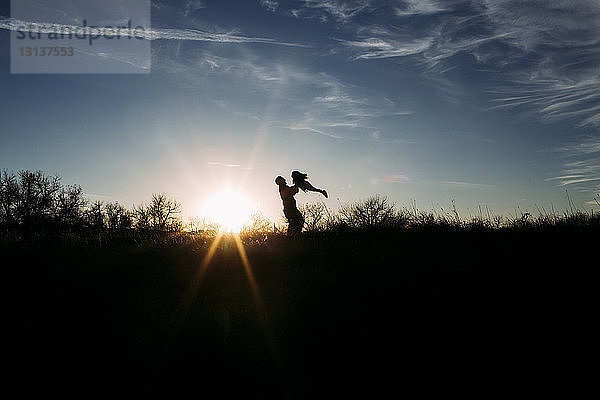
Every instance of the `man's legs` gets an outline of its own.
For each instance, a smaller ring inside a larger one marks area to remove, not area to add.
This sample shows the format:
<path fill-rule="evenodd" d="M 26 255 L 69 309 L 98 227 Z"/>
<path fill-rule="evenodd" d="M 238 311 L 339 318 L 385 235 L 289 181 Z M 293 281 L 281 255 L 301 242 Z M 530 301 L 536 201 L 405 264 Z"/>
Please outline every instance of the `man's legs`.
<path fill-rule="evenodd" d="M 302 230 L 304 224 L 304 220 L 301 215 L 296 217 L 288 219 L 288 233 L 289 235 L 293 235 L 300 234 Z"/>

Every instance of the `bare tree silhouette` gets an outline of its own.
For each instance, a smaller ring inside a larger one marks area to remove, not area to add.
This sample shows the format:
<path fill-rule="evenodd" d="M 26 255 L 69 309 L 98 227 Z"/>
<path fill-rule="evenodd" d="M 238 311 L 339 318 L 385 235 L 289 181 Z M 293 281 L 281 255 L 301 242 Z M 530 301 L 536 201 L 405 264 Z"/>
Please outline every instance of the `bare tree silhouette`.
<path fill-rule="evenodd" d="M 182 226 L 181 221 L 177 214 L 181 213 L 181 204 L 174 199 L 170 199 L 163 193 L 159 194 L 153 194 L 151 204 L 146 207 L 143 203 L 138 206 L 135 206 L 133 211 L 136 229 L 149 229 L 157 231 L 169 231 L 180 230 Z"/>
<path fill-rule="evenodd" d="M 59 225 L 64 226 L 73 226 L 80 225 L 83 219 L 83 213 L 86 202 L 83 196 L 83 191 L 81 187 L 77 185 L 70 185 L 65 187 L 61 187 L 58 191 L 56 195 L 54 210 L 55 218 Z"/>
<path fill-rule="evenodd" d="M 145 230 L 150 229 L 151 225 L 149 212 L 146 206 L 143 203 L 137 206 L 134 205 L 132 213 L 133 213 L 134 225 L 136 229 L 141 230 Z"/>
<path fill-rule="evenodd" d="M 17 204 L 17 214 L 24 225 L 41 222 L 46 217 L 50 216 L 53 207 L 55 194 L 60 190 L 60 178 L 56 176 L 46 176 L 40 171 L 33 172 L 27 171 L 21 171 L 18 173 L 19 179 L 19 190 Z"/>
<path fill-rule="evenodd" d="M 323 202 L 318 202 L 316 203 L 308 203 L 301 207 L 301 211 L 304 217 L 305 221 L 304 229 L 309 232 L 322 231 L 326 229 L 332 222 L 332 215 L 330 211 Z"/>
<path fill-rule="evenodd" d="M 393 224 L 396 214 L 395 205 L 388 200 L 385 196 L 376 195 L 355 203 L 342 206 L 339 211 L 340 215 L 340 221 L 348 226 L 358 228 L 372 228 L 386 226 Z"/>
<path fill-rule="evenodd" d="M 105 208 L 107 227 L 112 230 L 118 230 L 127 229 L 132 226 L 132 220 L 131 213 L 127 210 L 121 205 L 115 201 L 116 202 L 106 204 Z"/>
<path fill-rule="evenodd" d="M 0 173 L 0 224 L 9 229 L 17 223 L 16 218 L 16 209 L 19 193 L 19 187 L 16 175 L 5 170 Z"/>
<path fill-rule="evenodd" d="M 174 199 L 167 198 L 166 194 L 163 193 L 159 194 L 153 194 L 151 203 L 149 209 L 150 216 L 152 223 L 152 227 L 157 230 L 162 231 L 171 230 L 179 224 L 179 220 L 176 215 L 181 212 L 181 204 Z"/>
<path fill-rule="evenodd" d="M 85 213 L 85 218 L 88 226 L 92 228 L 97 230 L 101 230 L 105 228 L 106 224 L 105 223 L 105 214 L 103 210 L 103 203 L 100 201 L 94 201 L 90 206 Z"/>

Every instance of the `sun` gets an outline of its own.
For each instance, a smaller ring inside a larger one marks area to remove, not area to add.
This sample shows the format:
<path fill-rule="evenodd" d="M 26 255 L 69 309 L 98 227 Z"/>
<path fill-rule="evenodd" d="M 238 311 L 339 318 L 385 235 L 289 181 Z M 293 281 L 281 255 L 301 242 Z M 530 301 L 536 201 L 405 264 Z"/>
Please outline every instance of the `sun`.
<path fill-rule="evenodd" d="M 202 208 L 202 216 L 214 223 L 218 224 L 220 231 L 224 232 L 239 233 L 249 221 L 254 209 L 253 203 L 245 196 L 241 193 L 230 189 L 224 189 L 208 199 Z"/>

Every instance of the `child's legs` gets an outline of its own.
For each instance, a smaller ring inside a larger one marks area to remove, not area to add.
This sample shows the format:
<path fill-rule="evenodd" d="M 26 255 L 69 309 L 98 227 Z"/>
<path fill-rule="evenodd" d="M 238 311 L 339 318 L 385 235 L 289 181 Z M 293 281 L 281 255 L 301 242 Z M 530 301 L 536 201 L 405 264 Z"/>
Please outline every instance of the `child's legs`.
<path fill-rule="evenodd" d="M 321 192 L 321 190 L 317 188 L 314 187 L 310 182 L 306 181 L 303 184 L 303 189 L 310 191 L 317 192 Z"/>

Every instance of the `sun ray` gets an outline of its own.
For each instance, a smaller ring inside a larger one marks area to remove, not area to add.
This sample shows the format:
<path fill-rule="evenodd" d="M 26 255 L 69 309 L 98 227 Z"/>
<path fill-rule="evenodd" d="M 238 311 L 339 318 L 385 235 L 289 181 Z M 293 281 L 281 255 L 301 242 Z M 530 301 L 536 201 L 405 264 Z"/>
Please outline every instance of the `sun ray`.
<path fill-rule="evenodd" d="M 262 116 L 260 125 L 257 130 L 254 144 L 249 154 L 248 162 L 247 163 L 248 167 L 244 172 L 244 177 L 243 182 L 247 182 L 250 171 L 254 168 L 256 160 L 259 156 L 262 150 L 263 144 L 267 139 L 269 135 L 269 129 L 271 126 L 276 109 L 279 104 L 278 99 L 280 98 L 283 88 L 282 84 L 278 83 L 273 90 L 269 92 L 268 103 L 265 109 L 264 115 Z M 280 70 L 281 78 L 285 78 L 281 69 Z"/>
<path fill-rule="evenodd" d="M 234 234 L 235 243 L 245 271 L 252 293 L 257 309 L 262 318 L 266 320 L 266 316 L 263 303 L 249 260 L 239 234 Z"/>
<path fill-rule="evenodd" d="M 215 237 L 194 276 L 191 283 L 186 290 L 178 307 L 174 313 L 170 323 L 172 334 L 176 333 L 187 316 L 192 303 L 196 296 L 199 287 L 210 265 L 210 263 L 217 249 L 219 244 L 223 237 L 223 233 L 219 232 Z"/>
<path fill-rule="evenodd" d="M 257 284 L 249 259 L 239 234 L 234 234 L 233 237 L 248 280 L 259 318 L 261 319 L 261 323 L 267 344 L 268 344 L 271 353 L 277 363 L 281 362 L 274 337 L 270 326 L 264 303 Z"/>
<path fill-rule="evenodd" d="M 181 300 L 170 321 L 166 343 L 166 351 L 168 352 L 175 337 L 180 330 L 188 315 L 195 299 L 199 288 L 210 266 L 212 260 L 219 247 L 219 243 L 223 240 L 229 240 L 233 239 L 245 273 L 255 305 L 258 317 L 264 333 L 266 341 L 272 354 L 278 363 L 280 361 L 275 340 L 269 326 L 267 314 L 262 297 L 245 248 L 241 239 L 239 233 L 229 234 L 223 232 L 219 232 L 211 244 L 194 275 L 192 281 L 184 293 Z"/>

